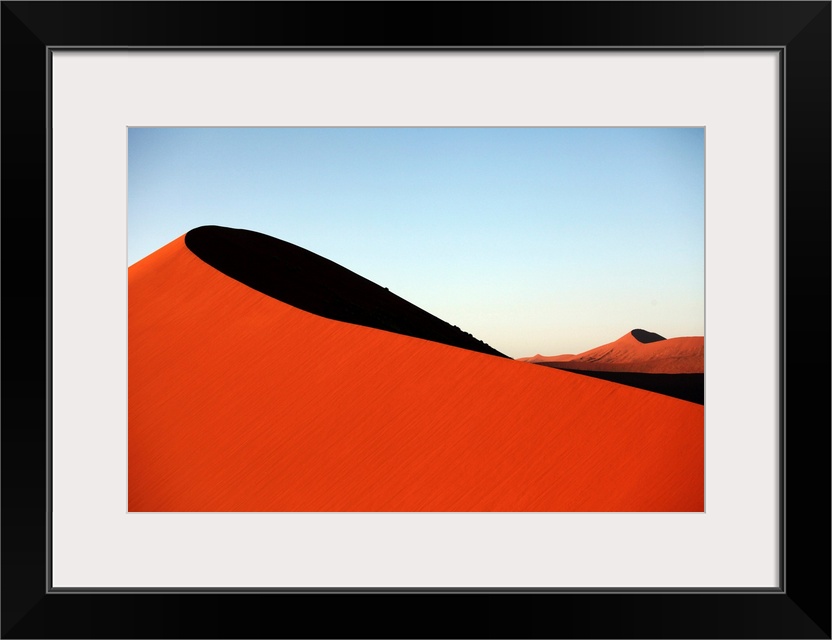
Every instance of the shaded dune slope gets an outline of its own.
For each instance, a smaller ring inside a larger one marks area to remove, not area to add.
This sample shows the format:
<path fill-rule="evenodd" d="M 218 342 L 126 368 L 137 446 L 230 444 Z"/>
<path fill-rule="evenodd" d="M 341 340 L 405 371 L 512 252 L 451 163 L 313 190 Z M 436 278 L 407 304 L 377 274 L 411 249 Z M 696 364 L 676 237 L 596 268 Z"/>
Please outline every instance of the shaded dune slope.
<path fill-rule="evenodd" d="M 375 283 L 319 255 L 285 241 L 252 231 L 214 226 L 202 226 L 185 234 L 185 245 L 198 257 L 221 272 L 264 294 L 319 316 L 438 342 L 496 356 L 507 357 L 483 342 L 392 293 Z"/>
<path fill-rule="evenodd" d="M 702 405 L 704 404 L 704 374 L 690 373 L 669 374 L 661 373 L 644 373 L 624 371 L 599 371 L 571 369 L 557 363 L 542 362 L 537 364 L 577 374 L 584 375 L 661 394 Z"/>
<path fill-rule="evenodd" d="M 180 237 L 129 269 L 128 501 L 130 511 L 702 511 L 704 504 L 704 435 L 702 406 L 607 382 L 314 315 L 240 284 L 195 256 Z"/>

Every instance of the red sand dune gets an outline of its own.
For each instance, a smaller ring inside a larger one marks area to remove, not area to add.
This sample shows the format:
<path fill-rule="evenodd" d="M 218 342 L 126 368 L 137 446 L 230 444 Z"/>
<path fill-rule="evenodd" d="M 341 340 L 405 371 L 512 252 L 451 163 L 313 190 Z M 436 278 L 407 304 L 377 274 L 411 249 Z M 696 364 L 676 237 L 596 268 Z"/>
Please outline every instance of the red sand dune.
<path fill-rule="evenodd" d="M 129 511 L 702 511 L 704 506 L 704 407 L 629 387 L 316 316 L 261 294 L 212 268 L 190 252 L 181 237 L 129 268 Z"/>
<path fill-rule="evenodd" d="M 538 355 L 517 360 L 535 363 L 564 363 L 564 368 L 591 371 L 611 371 L 653 373 L 704 373 L 704 337 L 680 337 L 645 343 L 635 338 L 632 331 L 615 341 L 576 355 L 543 356 Z"/>

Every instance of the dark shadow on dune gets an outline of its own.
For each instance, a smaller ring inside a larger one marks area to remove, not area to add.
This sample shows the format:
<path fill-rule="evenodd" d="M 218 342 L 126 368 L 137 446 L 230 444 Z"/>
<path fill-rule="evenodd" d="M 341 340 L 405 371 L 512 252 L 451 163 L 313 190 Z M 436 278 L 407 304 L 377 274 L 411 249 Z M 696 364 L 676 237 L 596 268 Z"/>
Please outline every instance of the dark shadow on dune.
<path fill-rule="evenodd" d="M 563 366 L 556 366 L 552 363 L 535 363 L 571 373 L 589 376 L 654 392 L 699 404 L 704 405 L 704 374 L 700 373 L 668 374 L 597 371 L 588 371 L 568 369 Z"/>
<path fill-rule="evenodd" d="M 184 243 L 196 256 L 219 271 L 264 294 L 303 310 L 331 319 L 388 331 L 496 356 L 508 357 L 481 341 L 410 303 L 371 281 L 327 259 L 295 245 L 257 232 L 214 226 L 203 226 L 187 232 Z"/>
<path fill-rule="evenodd" d="M 642 343 L 645 344 L 666 340 L 667 339 L 658 334 L 650 332 L 640 329 L 635 329 L 631 331 L 631 335 L 637 340 Z"/>

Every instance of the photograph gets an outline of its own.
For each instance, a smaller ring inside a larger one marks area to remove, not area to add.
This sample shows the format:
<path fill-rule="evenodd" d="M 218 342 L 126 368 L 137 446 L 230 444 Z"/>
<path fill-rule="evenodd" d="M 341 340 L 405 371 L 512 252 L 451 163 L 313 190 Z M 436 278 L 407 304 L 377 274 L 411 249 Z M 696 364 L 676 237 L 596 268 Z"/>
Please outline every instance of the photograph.
<path fill-rule="evenodd" d="M 701 127 L 280 127 L 264 128 L 132 127 L 128 128 L 128 510 L 132 512 L 703 512 L 705 508 L 705 129 Z"/>

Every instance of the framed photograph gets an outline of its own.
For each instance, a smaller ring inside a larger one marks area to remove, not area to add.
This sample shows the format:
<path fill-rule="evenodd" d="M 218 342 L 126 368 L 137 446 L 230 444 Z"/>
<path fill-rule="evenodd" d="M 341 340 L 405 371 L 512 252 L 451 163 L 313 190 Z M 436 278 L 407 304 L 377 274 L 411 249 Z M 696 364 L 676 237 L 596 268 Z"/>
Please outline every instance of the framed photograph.
<path fill-rule="evenodd" d="M 128 333 L 128 512 L 545 513 L 704 513 L 705 130 L 701 127 L 411 127 L 131 127 L 128 131 Z"/>
<path fill-rule="evenodd" d="M 830 2 L 664 3 L 61 3 L 2 3 L 5 362 L 3 445 L 3 637 L 505 636 L 600 637 L 830 637 L 830 411 L 822 389 L 829 384 Z M 376 617 L 381 600 L 400 623 L 393 628 Z M 425 606 L 454 625 L 439 632 Z"/>

